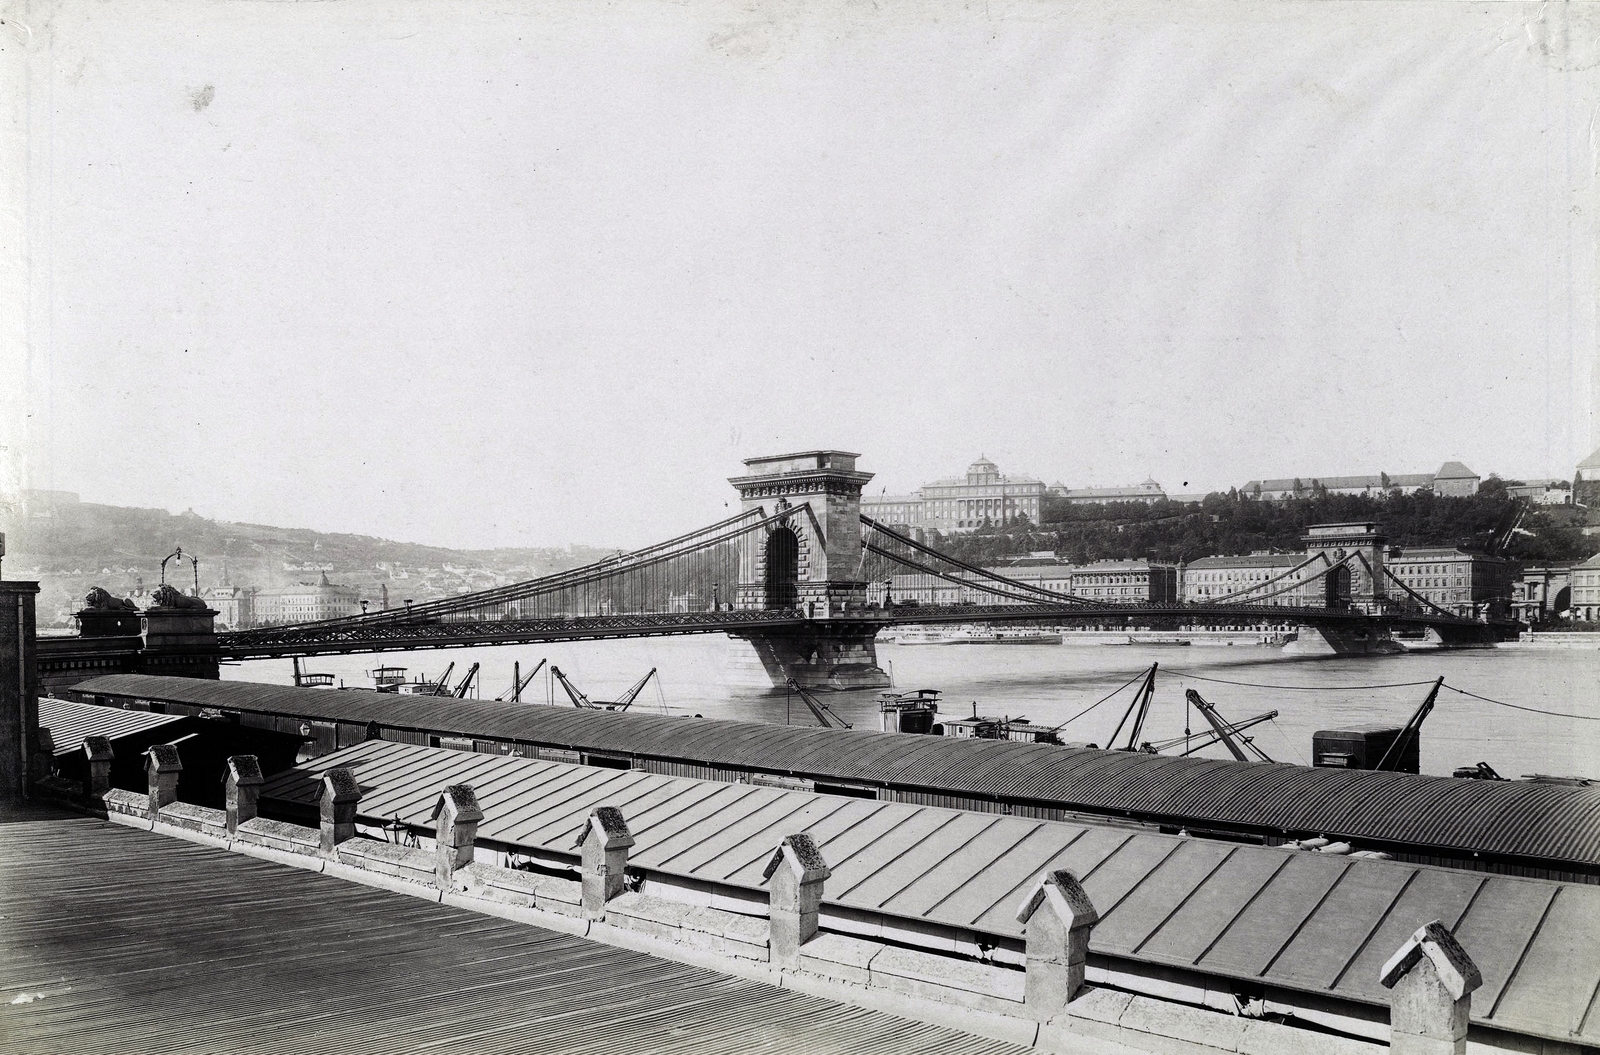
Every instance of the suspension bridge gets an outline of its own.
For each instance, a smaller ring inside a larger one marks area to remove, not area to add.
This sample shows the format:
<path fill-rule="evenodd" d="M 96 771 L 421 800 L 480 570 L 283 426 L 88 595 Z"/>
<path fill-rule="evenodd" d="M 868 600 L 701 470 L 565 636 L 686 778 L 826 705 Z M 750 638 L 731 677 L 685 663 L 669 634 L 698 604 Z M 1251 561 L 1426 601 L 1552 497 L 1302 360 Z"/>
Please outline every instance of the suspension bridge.
<path fill-rule="evenodd" d="M 1294 625 L 1320 634 L 1334 652 L 1369 652 L 1396 627 L 1430 628 L 1447 644 L 1486 643 L 1516 630 L 1519 624 L 1474 622 L 1434 606 L 1385 570 L 1383 538 L 1357 524 L 1311 529 L 1305 561 L 1272 578 L 1199 605 L 1172 599 L 1095 600 L 1014 578 L 948 555 L 860 514 L 860 494 L 873 475 L 855 468 L 856 454 L 828 450 L 746 460 L 748 474 L 730 479 L 742 499 L 739 514 L 661 543 L 530 581 L 356 616 L 216 634 L 217 658 L 233 660 L 704 633 L 730 634 L 753 644 L 777 687 L 794 681 L 810 688 L 882 687 L 888 680 L 876 663 L 874 640 L 879 631 L 892 625 L 1015 622 L 1125 626 L 1204 624 Z"/>

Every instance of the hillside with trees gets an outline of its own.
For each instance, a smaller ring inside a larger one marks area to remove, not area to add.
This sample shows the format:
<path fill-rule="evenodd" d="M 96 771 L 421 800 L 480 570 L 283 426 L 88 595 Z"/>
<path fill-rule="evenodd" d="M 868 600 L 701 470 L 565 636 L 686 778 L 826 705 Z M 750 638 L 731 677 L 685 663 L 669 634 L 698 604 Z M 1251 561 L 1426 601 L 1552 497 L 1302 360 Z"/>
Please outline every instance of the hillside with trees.
<path fill-rule="evenodd" d="M 363 536 L 206 519 L 194 513 L 71 502 L 25 513 L 13 506 L 0 521 L 8 540 L 3 574 L 12 579 L 36 579 L 42 584 L 38 608 L 41 627 L 65 627 L 90 587 L 102 586 L 118 597 L 133 597 L 142 603 L 159 580 L 161 560 L 180 545 L 186 557 L 197 557 L 201 590 L 225 584 L 275 589 L 327 575 L 331 581 L 352 586 L 374 601 L 385 584 L 393 598 L 423 600 L 524 580 L 601 559 L 616 551 L 588 547 L 476 550 L 454 550 Z M 189 593 L 194 587 L 194 567 L 186 560 L 167 564 L 167 579 Z"/>
<path fill-rule="evenodd" d="M 1047 500 L 1039 526 L 1022 521 L 968 535 L 938 536 L 929 543 L 964 559 L 987 564 L 1011 555 L 1050 550 L 1074 564 L 1098 560 L 1144 558 L 1175 562 L 1216 555 L 1241 555 L 1268 550 L 1294 552 L 1303 549 L 1300 539 L 1310 524 L 1352 521 L 1376 521 L 1385 527 L 1392 544 L 1403 546 L 1455 546 L 1480 550 L 1508 511 L 1506 483 L 1490 477 L 1472 497 L 1441 497 L 1429 491 L 1375 496 L 1313 495 L 1281 502 L 1258 501 L 1235 492 L 1210 494 L 1199 506 L 1170 502 L 1073 505 L 1059 499 Z M 1584 559 L 1600 550 L 1600 537 L 1583 535 L 1581 509 L 1531 506 L 1505 555 L 1528 562 Z"/>

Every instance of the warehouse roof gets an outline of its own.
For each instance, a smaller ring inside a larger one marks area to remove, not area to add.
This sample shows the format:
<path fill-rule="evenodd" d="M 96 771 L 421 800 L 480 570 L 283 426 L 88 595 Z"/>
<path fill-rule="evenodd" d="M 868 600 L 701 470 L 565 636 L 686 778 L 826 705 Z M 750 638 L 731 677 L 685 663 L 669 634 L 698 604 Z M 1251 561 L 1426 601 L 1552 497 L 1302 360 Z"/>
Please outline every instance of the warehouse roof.
<path fill-rule="evenodd" d="M 1200 825 L 1208 822 L 1257 831 L 1324 834 L 1374 843 L 1565 863 L 1589 870 L 1600 865 L 1600 788 L 1472 780 L 1270 763 L 1249 763 L 1022 743 L 923 736 L 912 739 L 875 732 L 644 715 L 505 703 L 132 675 L 110 675 L 79 683 L 73 691 L 354 723 L 378 722 L 390 727 L 524 742 L 611 755 L 647 757 L 952 793 L 1006 801 L 1025 800 L 1099 812 Z"/>
<path fill-rule="evenodd" d="M 1600 940 L 1600 887 L 1165 835 L 1152 831 L 1057 822 L 373 741 L 322 757 L 268 780 L 262 800 L 311 811 L 323 771 L 348 766 L 364 791 L 358 813 L 373 823 L 395 819 L 431 831 L 433 806 L 446 785 L 472 784 L 484 816 L 477 837 L 510 848 L 569 856 L 592 810 L 604 805 L 621 809 L 634 839 L 629 865 L 705 883 L 762 890 L 763 868 L 785 835 L 808 833 L 833 871 L 824 888 L 824 903 L 1009 938 L 1023 937 L 1014 912 L 1028 885 L 1046 870 L 1070 869 L 1083 883 L 1101 916 L 1090 941 L 1096 953 L 1386 1006 L 1389 998 L 1377 981 L 1381 962 L 1416 928 L 1436 918 L 1445 922 L 1477 962 L 1486 983 L 1473 1002 L 1475 1021 L 1565 1041 L 1600 1041 L 1600 1020 L 1584 1024 L 1585 1011 L 1600 979 L 1600 962 L 1585 952 Z"/>
<path fill-rule="evenodd" d="M 65 756 L 81 750 L 84 738 L 91 735 L 100 735 L 115 741 L 126 736 L 184 721 L 184 716 L 108 708 L 42 696 L 39 700 L 39 727 L 50 731 L 54 756 Z"/>
<path fill-rule="evenodd" d="M 10 1051 L 131 1052 L 382 1053 L 439 1049 L 460 1053 L 743 1055 L 752 1051 L 1021 1052 L 1010 1045 L 797 993 L 337 879 L 76 816 L 0 827 L 0 911 L 7 940 L 0 942 L 0 1018 Z"/>

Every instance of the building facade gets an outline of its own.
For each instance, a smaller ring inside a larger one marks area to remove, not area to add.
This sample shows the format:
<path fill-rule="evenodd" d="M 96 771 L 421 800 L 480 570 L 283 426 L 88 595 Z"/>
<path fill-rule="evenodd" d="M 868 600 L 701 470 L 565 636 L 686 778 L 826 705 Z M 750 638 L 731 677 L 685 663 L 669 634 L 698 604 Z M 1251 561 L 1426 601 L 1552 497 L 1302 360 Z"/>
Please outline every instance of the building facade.
<path fill-rule="evenodd" d="M 1512 585 L 1511 605 L 1514 617 L 1531 625 L 1552 621 L 1571 611 L 1572 603 L 1573 563 L 1554 563 L 1524 568 Z"/>
<path fill-rule="evenodd" d="M 1177 599 L 1177 565 L 1141 560 L 1105 560 L 1074 568 L 1072 576 L 1072 594 L 1083 599 L 1121 603 L 1169 603 Z"/>
<path fill-rule="evenodd" d="M 1573 487 L 1568 481 L 1547 479 L 1531 479 L 1521 483 L 1509 484 L 1506 489 L 1508 496 L 1522 498 L 1534 505 L 1573 505 Z"/>
<path fill-rule="evenodd" d="M 1572 568 L 1572 619 L 1585 622 L 1600 622 L 1600 553 Z"/>
<path fill-rule="evenodd" d="M 1077 489 L 1061 489 L 1060 496 L 1071 505 L 1104 504 L 1123 502 L 1138 502 L 1149 504 L 1166 501 L 1168 497 L 1158 482 L 1148 478 L 1143 483 L 1116 487 L 1096 487 Z"/>
<path fill-rule="evenodd" d="M 306 622 L 358 615 L 362 613 L 359 591 L 352 587 L 331 583 L 324 571 L 316 583 L 303 583 L 277 590 L 261 590 L 254 595 L 252 625 L 261 626 Z"/>
<path fill-rule="evenodd" d="M 1245 556 L 1204 557 L 1196 560 L 1180 568 L 1180 590 L 1183 601 L 1194 604 L 1221 603 L 1256 604 L 1290 607 L 1320 604 L 1322 593 L 1321 578 L 1315 578 L 1326 566 L 1319 562 L 1307 563 L 1306 554 L 1259 553 Z"/>
<path fill-rule="evenodd" d="M 1003 474 L 992 461 L 982 456 L 968 468 L 964 477 L 938 480 L 925 485 L 913 495 L 862 495 L 861 506 L 863 514 L 881 523 L 949 534 L 971 533 L 985 526 L 1001 526 L 1021 516 L 1035 525 L 1040 522 L 1047 487 L 1043 482 L 1033 477 Z"/>
<path fill-rule="evenodd" d="M 1364 495 L 1376 497 L 1394 492 L 1410 494 L 1420 490 L 1432 490 L 1437 494 L 1455 496 L 1475 494 L 1480 482 L 1478 475 L 1458 461 L 1445 462 L 1437 472 L 1429 474 L 1396 474 L 1381 473 L 1369 475 L 1282 478 L 1249 481 L 1241 489 L 1241 495 L 1246 498 L 1275 501 L 1312 497 L 1319 492 L 1331 495 Z"/>
<path fill-rule="evenodd" d="M 1038 555 L 984 570 L 1053 593 L 1112 603 L 1168 603 L 1177 599 L 1177 566 L 1148 560 L 1101 561 L 1086 565 L 1073 565 L 1054 558 L 1040 559 Z M 1033 595 L 999 596 L 990 591 L 996 584 L 966 572 L 947 579 L 916 573 L 906 573 L 894 576 L 889 584 L 889 595 L 893 602 L 940 605 L 963 604 L 1000 605 L 1037 603 Z"/>
<path fill-rule="evenodd" d="M 222 585 L 204 591 L 202 595 L 207 604 L 218 613 L 215 622 L 219 628 L 239 629 L 255 625 L 255 598 L 258 591 L 253 587 L 242 587 L 230 585 Z"/>
<path fill-rule="evenodd" d="M 1392 550 L 1387 559 L 1387 568 L 1400 582 L 1430 603 L 1457 615 L 1470 618 L 1510 609 L 1513 599 L 1513 584 L 1516 577 L 1516 564 L 1506 559 L 1467 552 L 1453 547 L 1416 547 Z M 1401 589 L 1390 592 L 1402 606 L 1416 602 Z"/>

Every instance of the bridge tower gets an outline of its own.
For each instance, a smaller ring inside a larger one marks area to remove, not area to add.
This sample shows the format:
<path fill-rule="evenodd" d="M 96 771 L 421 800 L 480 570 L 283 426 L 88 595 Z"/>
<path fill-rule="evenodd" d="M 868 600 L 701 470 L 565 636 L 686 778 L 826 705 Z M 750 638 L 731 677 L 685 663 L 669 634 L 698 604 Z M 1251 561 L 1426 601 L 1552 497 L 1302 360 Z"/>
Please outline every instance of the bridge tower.
<path fill-rule="evenodd" d="M 1384 569 L 1388 538 L 1376 522 L 1350 522 L 1310 525 L 1302 539 L 1309 557 L 1321 552 L 1332 565 L 1345 564 L 1323 578 L 1325 586 L 1321 599 L 1326 607 L 1348 607 L 1370 614 L 1379 614 L 1387 608 L 1388 598 Z"/>
<path fill-rule="evenodd" d="M 730 479 L 746 511 L 761 508 L 769 515 L 787 510 L 791 513 L 744 543 L 735 606 L 743 610 L 797 609 L 805 623 L 798 628 L 775 627 L 740 635 L 751 641 L 774 685 L 781 687 L 791 678 L 805 688 L 887 688 L 890 679 L 876 664 L 874 637 L 883 622 L 882 613 L 866 607 L 866 583 L 860 578 L 861 558 L 860 494 L 872 474 L 855 469 L 858 454 L 828 449 L 745 459 L 747 474 Z"/>
<path fill-rule="evenodd" d="M 1372 616 L 1382 615 L 1390 606 L 1384 570 L 1388 539 L 1380 525 L 1372 521 L 1310 525 L 1302 538 L 1308 557 L 1322 553 L 1334 569 L 1322 577 L 1320 593 L 1305 602 L 1314 606 L 1347 610 Z M 1400 650 L 1386 628 L 1371 620 L 1360 620 L 1345 624 L 1300 625 L 1295 643 L 1287 651 L 1302 654 L 1383 654 Z"/>

